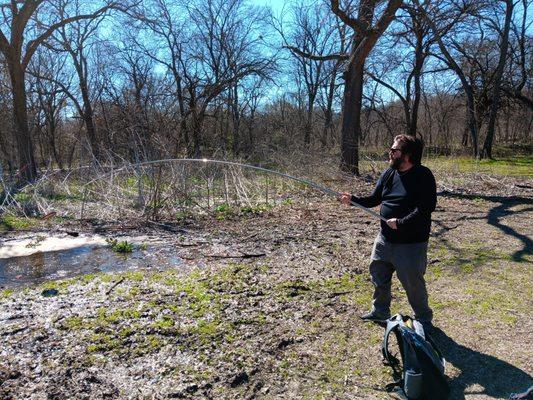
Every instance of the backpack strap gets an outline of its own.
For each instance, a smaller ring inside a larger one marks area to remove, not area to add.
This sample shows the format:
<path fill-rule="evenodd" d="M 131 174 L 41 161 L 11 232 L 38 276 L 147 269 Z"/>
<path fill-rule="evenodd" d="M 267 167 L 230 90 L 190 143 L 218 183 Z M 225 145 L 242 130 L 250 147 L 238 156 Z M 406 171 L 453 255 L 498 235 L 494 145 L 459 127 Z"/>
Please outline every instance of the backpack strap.
<path fill-rule="evenodd" d="M 387 325 L 382 344 L 382 353 L 384 360 L 386 364 L 392 367 L 393 371 L 398 374 L 401 374 L 400 362 L 398 358 L 391 354 L 388 349 L 388 342 L 391 332 L 395 333 L 402 358 L 403 356 L 403 345 L 402 340 L 398 332 L 398 328 L 404 325 L 401 315 L 396 315 L 388 320 L 387 321 Z"/>

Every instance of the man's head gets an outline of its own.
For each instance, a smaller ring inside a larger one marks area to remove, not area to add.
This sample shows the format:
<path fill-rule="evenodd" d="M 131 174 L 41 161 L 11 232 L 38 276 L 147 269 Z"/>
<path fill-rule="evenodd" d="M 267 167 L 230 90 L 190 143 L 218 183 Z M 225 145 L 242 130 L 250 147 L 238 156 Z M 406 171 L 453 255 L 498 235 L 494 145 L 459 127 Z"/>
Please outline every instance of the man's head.
<path fill-rule="evenodd" d="M 400 171 L 404 171 L 410 168 L 414 165 L 420 165 L 422 156 L 423 147 L 424 145 L 422 140 L 408 135 L 401 134 L 394 138 L 394 142 L 389 151 L 389 163 L 391 167 Z"/>

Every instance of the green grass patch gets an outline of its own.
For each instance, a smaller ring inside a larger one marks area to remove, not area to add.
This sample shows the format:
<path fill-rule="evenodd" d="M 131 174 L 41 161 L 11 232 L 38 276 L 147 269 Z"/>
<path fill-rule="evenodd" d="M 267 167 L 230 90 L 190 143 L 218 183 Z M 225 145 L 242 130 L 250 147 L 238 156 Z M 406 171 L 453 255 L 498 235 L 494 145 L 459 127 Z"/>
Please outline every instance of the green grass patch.
<path fill-rule="evenodd" d="M 48 193 L 43 195 L 43 197 L 49 200 L 58 201 L 66 201 L 70 202 L 75 201 L 83 201 L 84 199 L 84 195 L 82 192 L 74 193 L 57 193 L 53 192 L 55 193 Z"/>
<path fill-rule="evenodd" d="M 259 205 L 251 206 L 247 206 L 241 207 L 241 213 L 245 215 L 251 215 L 249 214 L 257 215 L 261 214 L 272 209 L 274 206 L 270 204 L 261 204 Z"/>
<path fill-rule="evenodd" d="M 229 218 L 235 214 L 233 208 L 228 204 L 226 202 L 215 207 L 215 218 L 218 220 L 224 220 Z"/>
<path fill-rule="evenodd" d="M 18 193 L 14 195 L 14 200 L 18 202 L 19 203 L 25 203 L 31 201 L 32 197 L 30 194 L 26 193 Z"/>
<path fill-rule="evenodd" d="M 10 288 L 6 289 L 5 289 L 1 291 L 0 292 L 0 300 L 2 299 L 6 299 L 8 298 L 15 292 L 14 289 Z"/>
<path fill-rule="evenodd" d="M 112 250 L 117 253 L 129 253 L 133 252 L 134 248 L 134 244 L 127 242 L 129 241 L 119 241 L 115 239 L 106 239 L 107 242 Z"/>
<path fill-rule="evenodd" d="M 516 294 L 509 291 L 496 290 L 493 288 L 484 288 L 472 285 L 465 290 L 466 294 L 470 296 L 469 300 L 463 303 L 462 307 L 467 313 L 480 316 L 485 320 L 504 321 L 507 323 L 515 323 L 518 319 L 515 314 L 516 311 L 522 309 L 527 313 L 527 309 L 522 304 L 522 299 L 520 294 Z"/>
<path fill-rule="evenodd" d="M 429 249 L 429 256 L 430 260 L 434 260 L 435 264 L 430 265 L 428 269 L 430 277 L 436 279 L 442 276 L 447 272 L 455 273 L 458 270 L 466 274 L 470 274 L 479 271 L 479 269 L 495 263 L 499 261 L 512 261 L 512 256 L 499 250 L 496 250 L 477 240 L 465 241 L 459 244 L 437 243 L 430 244 Z"/>
<path fill-rule="evenodd" d="M 424 159 L 423 163 L 433 169 L 445 169 L 449 171 L 455 171 L 465 173 L 482 173 L 498 175 L 533 177 L 533 156 L 529 155 L 515 156 L 496 159 L 489 159 L 477 160 L 470 157 L 442 157 L 428 158 Z"/>
<path fill-rule="evenodd" d="M 293 204 L 294 203 L 292 199 L 291 198 L 288 198 L 284 199 L 281 203 L 281 205 L 285 206 L 289 206 Z"/>
<path fill-rule="evenodd" d="M 0 230 L 8 231 L 19 230 L 25 230 L 37 225 L 38 220 L 34 219 L 35 218 L 20 217 L 12 215 L 6 215 L 0 218 Z"/>

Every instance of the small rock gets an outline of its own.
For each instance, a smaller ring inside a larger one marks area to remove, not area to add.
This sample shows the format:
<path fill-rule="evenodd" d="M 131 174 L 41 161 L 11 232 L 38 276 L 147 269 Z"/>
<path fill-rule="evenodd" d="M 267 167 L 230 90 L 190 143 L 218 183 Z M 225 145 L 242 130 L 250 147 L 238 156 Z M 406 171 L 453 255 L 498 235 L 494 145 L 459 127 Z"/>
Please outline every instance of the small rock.
<path fill-rule="evenodd" d="M 244 371 L 242 371 L 233 377 L 230 383 L 230 385 L 233 389 L 234 388 L 243 384 L 249 381 L 249 377 L 247 373 Z"/>
<path fill-rule="evenodd" d="M 288 339 L 282 339 L 278 344 L 278 349 L 282 349 L 287 347 L 290 345 L 294 344 L 294 339 L 290 338 Z"/>
<path fill-rule="evenodd" d="M 193 384 L 175 392 L 172 392 L 167 395 L 167 398 L 186 398 L 188 393 L 189 394 L 194 394 L 199 388 L 197 384 Z"/>
<path fill-rule="evenodd" d="M 46 289 L 42 291 L 41 294 L 44 297 L 53 297 L 58 295 L 59 293 L 57 289 Z"/>
<path fill-rule="evenodd" d="M 89 383 L 100 384 L 102 383 L 100 379 L 96 376 L 94 375 L 90 375 L 84 379 L 87 381 L 85 382 Z"/>

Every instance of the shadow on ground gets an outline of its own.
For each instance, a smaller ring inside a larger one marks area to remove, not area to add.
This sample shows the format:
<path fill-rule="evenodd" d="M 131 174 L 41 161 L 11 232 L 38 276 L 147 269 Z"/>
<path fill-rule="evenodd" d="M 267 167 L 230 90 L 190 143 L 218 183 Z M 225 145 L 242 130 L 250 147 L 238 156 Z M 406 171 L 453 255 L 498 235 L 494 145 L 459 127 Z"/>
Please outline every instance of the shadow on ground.
<path fill-rule="evenodd" d="M 490 397 L 507 399 L 511 393 L 523 391 L 533 384 L 533 377 L 524 371 L 508 363 L 490 355 L 473 350 L 456 342 L 437 327 L 434 337 L 446 360 L 459 370 L 460 374 L 451 381 L 451 399 L 458 400 L 465 399 L 465 395 L 483 394 Z"/>
<path fill-rule="evenodd" d="M 443 193 L 442 196 L 453 198 L 472 200 L 479 199 L 498 204 L 490 209 L 486 217 L 487 223 L 501 230 L 504 234 L 512 236 L 520 240 L 523 244 L 522 248 L 512 254 L 513 260 L 519 262 L 526 261 L 525 256 L 533 254 L 533 240 L 524 234 L 518 232 L 513 228 L 502 223 L 500 219 L 506 216 L 516 214 L 523 214 L 533 210 L 532 206 L 519 211 L 513 211 L 509 209 L 519 205 L 526 205 L 533 206 L 533 198 L 514 196 L 492 196 L 476 195 L 452 193 Z M 468 217 L 466 219 L 472 219 Z"/>

